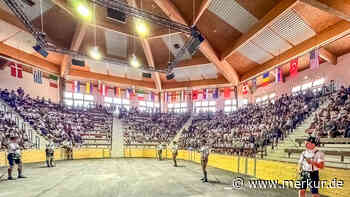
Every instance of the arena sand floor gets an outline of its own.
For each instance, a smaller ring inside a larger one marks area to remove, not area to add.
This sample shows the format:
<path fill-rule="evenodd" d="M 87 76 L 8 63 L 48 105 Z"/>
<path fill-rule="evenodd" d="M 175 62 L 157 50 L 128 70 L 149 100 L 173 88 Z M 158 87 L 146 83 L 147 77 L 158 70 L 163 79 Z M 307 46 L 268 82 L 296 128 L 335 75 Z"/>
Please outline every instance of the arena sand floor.
<path fill-rule="evenodd" d="M 46 168 L 43 163 L 37 164 L 28 164 L 24 165 L 24 174 L 29 178 L 12 181 L 4 180 L 0 182 L 0 197 L 104 197 L 176 197 L 225 197 L 229 196 L 236 197 L 293 197 L 297 196 L 297 190 L 283 189 L 254 190 L 244 187 L 239 190 L 231 190 L 226 188 L 232 186 L 232 179 L 240 175 L 214 168 L 208 167 L 208 183 L 203 183 L 199 180 L 202 176 L 200 165 L 194 163 L 183 161 L 179 161 L 180 167 L 174 168 L 170 160 L 159 161 L 152 159 L 107 159 L 103 160 L 78 160 L 57 162 L 57 167 L 53 168 Z M 3 173 L 5 169 L 0 170 Z"/>

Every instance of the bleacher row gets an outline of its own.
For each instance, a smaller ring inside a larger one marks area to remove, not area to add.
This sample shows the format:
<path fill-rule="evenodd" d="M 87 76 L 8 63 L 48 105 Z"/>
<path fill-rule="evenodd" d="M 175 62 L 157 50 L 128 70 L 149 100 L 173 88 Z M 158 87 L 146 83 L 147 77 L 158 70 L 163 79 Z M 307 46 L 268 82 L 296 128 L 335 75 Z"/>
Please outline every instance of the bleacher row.
<path fill-rule="evenodd" d="M 63 105 L 53 103 L 49 100 L 45 100 L 44 98 L 32 98 L 29 94 L 25 94 L 24 90 L 20 88 L 19 89 L 10 91 L 6 89 L 2 90 L 0 88 L 0 100 L 28 123 L 32 129 L 47 139 L 51 139 L 55 142 L 57 146 L 64 144 L 72 146 L 81 146 L 106 147 L 111 145 L 112 115 L 103 108 L 99 106 L 95 108 L 85 109 L 77 109 L 69 108 Z M 25 133 L 19 129 L 19 125 L 14 125 L 14 123 L 9 121 L 9 112 L 2 112 L 5 114 L 0 116 L 6 121 L 1 121 L 0 125 L 0 129 L 3 128 L 1 134 L 0 132 L 2 148 L 6 148 L 6 145 L 10 136 L 16 136 L 20 138 L 24 148 L 30 148 L 31 146 Z M 27 147 L 24 145 L 27 141 Z"/>

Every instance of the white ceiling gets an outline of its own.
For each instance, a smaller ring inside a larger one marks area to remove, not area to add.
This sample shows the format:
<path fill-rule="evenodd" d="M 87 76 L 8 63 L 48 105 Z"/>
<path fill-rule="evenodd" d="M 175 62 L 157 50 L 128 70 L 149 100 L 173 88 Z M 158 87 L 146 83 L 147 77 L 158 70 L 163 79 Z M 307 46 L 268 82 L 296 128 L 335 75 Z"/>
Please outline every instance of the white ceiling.
<path fill-rule="evenodd" d="M 125 35 L 114 32 L 107 30 L 105 31 L 106 47 L 108 55 L 112 55 L 126 58 L 127 56 L 128 41 L 128 37 Z"/>
<path fill-rule="evenodd" d="M 178 81 L 185 81 L 198 80 L 209 79 L 213 79 L 217 78 L 217 74 L 218 72 L 216 68 L 213 64 L 209 63 L 211 64 L 205 64 L 192 66 L 186 67 L 179 67 L 174 69 L 175 76 L 175 80 Z"/>

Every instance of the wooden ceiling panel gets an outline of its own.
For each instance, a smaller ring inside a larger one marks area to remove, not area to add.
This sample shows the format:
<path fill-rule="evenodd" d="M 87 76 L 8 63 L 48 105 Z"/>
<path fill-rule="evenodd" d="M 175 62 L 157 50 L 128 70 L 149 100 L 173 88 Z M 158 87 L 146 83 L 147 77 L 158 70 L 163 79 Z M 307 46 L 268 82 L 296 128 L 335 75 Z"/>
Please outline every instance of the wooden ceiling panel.
<path fill-rule="evenodd" d="M 76 20 L 70 15 L 60 8 L 56 6 L 46 12 L 45 13 L 43 17 L 43 28 L 45 32 L 54 44 L 58 45 L 60 47 L 66 48 L 70 48 L 71 42 L 74 35 L 77 24 Z M 33 22 L 34 26 L 38 28 L 39 29 L 41 29 L 41 17 L 37 17 Z M 52 25 L 53 21 L 55 21 L 54 24 L 53 23 Z"/>
<path fill-rule="evenodd" d="M 164 42 L 161 38 L 156 38 L 158 39 L 153 39 L 149 40 L 149 42 L 153 56 L 155 64 L 156 67 L 160 67 L 164 65 L 164 63 L 170 62 L 169 61 L 169 57 L 172 58 L 174 57 L 170 52 L 168 48 Z"/>
<path fill-rule="evenodd" d="M 350 35 L 348 35 L 329 44 L 324 47 L 326 49 L 330 52 L 338 57 L 350 52 Z"/>
<path fill-rule="evenodd" d="M 197 25 L 199 29 L 213 47 L 217 54 L 221 54 L 228 48 L 233 45 L 233 44 L 241 35 L 241 33 L 228 24 L 213 13 L 208 10 L 204 12 Z"/>
<path fill-rule="evenodd" d="M 249 0 L 236 0 L 238 3 L 252 14 L 259 19 L 263 18 L 272 8 L 278 4 L 281 0 L 253 0 L 255 1 Z"/>
<path fill-rule="evenodd" d="M 337 17 L 319 9 L 311 6 L 307 4 L 300 2 L 293 8 L 299 16 L 303 18 L 303 19 L 314 31 L 318 33 L 327 28 L 341 21 L 341 19 Z"/>
<path fill-rule="evenodd" d="M 85 36 L 80 48 L 80 51 L 84 53 L 88 54 L 91 47 L 95 46 L 95 37 L 94 28 L 89 28 Z M 97 28 L 96 31 L 96 44 L 98 47 L 100 52 L 104 55 L 106 55 L 107 54 L 105 40 L 105 35 L 104 30 Z"/>
<path fill-rule="evenodd" d="M 133 54 L 134 55 L 135 53 L 135 55 L 138 59 L 142 65 L 146 65 L 148 66 L 147 60 L 143 49 L 142 44 L 139 39 L 134 39 L 136 38 L 129 37 L 128 43 L 128 47 L 127 51 L 128 55 L 127 59 L 131 58 Z"/>
<path fill-rule="evenodd" d="M 252 68 L 256 67 L 260 65 L 251 60 L 245 56 L 238 52 L 236 52 L 231 55 L 231 56 L 227 58 L 227 61 L 235 68 L 237 72 L 241 75 L 245 73 L 251 69 L 254 69 Z"/>

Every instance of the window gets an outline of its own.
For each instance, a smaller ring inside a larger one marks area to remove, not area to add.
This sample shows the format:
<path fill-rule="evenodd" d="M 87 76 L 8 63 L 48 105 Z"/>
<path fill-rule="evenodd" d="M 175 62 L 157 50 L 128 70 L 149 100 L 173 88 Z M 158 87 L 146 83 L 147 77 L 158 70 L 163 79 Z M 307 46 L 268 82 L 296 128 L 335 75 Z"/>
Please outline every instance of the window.
<path fill-rule="evenodd" d="M 195 102 L 193 107 L 193 111 L 197 113 L 204 112 L 216 112 L 216 101 L 212 101 L 202 100 L 204 101 L 199 101 Z"/>
<path fill-rule="evenodd" d="M 310 83 L 303 84 L 301 88 L 301 90 L 306 90 L 312 87 L 312 82 L 308 82 Z"/>
<path fill-rule="evenodd" d="M 292 88 L 292 93 L 293 95 L 297 94 L 299 94 L 297 93 L 301 91 L 301 86 L 296 86 Z"/>
<path fill-rule="evenodd" d="M 325 83 L 325 79 L 323 78 L 319 79 L 314 81 L 312 86 L 315 87 L 316 86 L 320 86 L 324 84 Z"/>
<path fill-rule="evenodd" d="M 116 111 L 114 112 L 118 112 L 119 108 L 122 107 L 126 108 L 128 111 L 130 107 L 129 108 L 130 101 L 126 99 L 119 98 L 113 97 L 104 97 L 104 106 L 109 107 L 114 106 L 116 107 Z"/>
<path fill-rule="evenodd" d="M 183 113 L 188 111 L 188 108 L 187 103 L 177 103 L 171 104 L 172 103 L 168 104 L 168 111 L 171 112 L 179 113 Z"/>
<path fill-rule="evenodd" d="M 92 95 L 91 95 L 80 93 L 64 92 L 64 96 L 63 101 L 65 105 L 72 107 L 79 107 L 89 108 L 93 106 L 95 102 L 94 100 L 94 96 Z"/>
<path fill-rule="evenodd" d="M 139 101 L 139 107 L 140 111 L 149 112 L 154 112 L 158 109 L 156 108 L 159 108 L 159 103 L 156 103 L 148 101 L 147 102 L 143 101 Z"/>
<path fill-rule="evenodd" d="M 224 112 L 226 113 L 230 113 L 237 110 L 237 106 L 236 99 L 227 99 L 229 100 L 225 100 L 224 105 Z"/>
<path fill-rule="evenodd" d="M 241 99 L 243 100 L 239 100 L 238 107 L 240 107 L 244 106 L 248 104 L 248 99 Z"/>
<path fill-rule="evenodd" d="M 105 103 L 112 103 L 112 100 L 114 100 L 110 97 L 105 97 L 104 100 Z"/>

